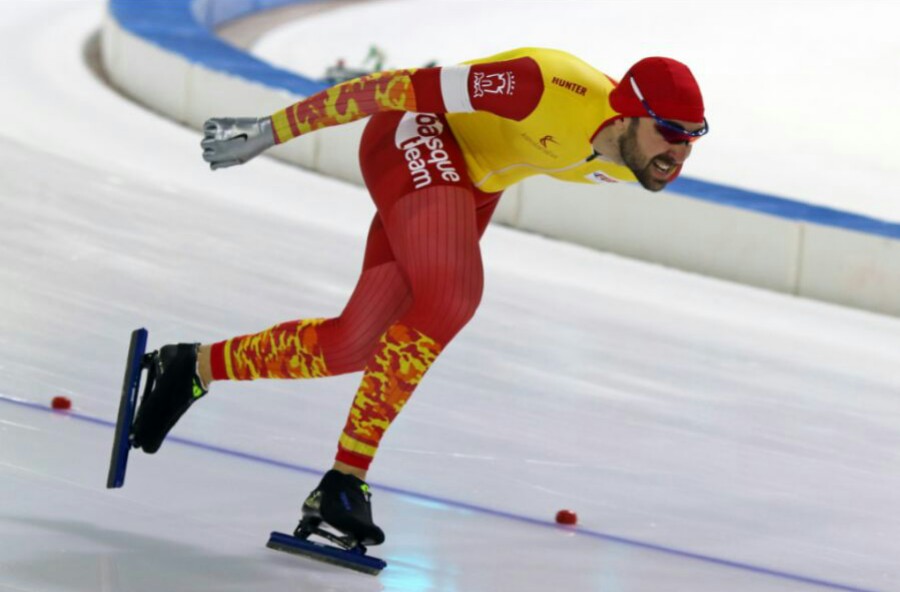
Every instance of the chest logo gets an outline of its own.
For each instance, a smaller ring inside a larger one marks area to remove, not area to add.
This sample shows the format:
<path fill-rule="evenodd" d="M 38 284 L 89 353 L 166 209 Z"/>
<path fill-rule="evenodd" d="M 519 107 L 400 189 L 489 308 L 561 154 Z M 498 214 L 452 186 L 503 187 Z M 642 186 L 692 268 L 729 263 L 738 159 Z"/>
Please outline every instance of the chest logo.
<path fill-rule="evenodd" d="M 552 135 L 546 135 L 539 139 L 540 145 L 545 148 L 548 148 L 548 144 L 551 143 L 559 145 L 559 142 L 556 141 Z"/>
<path fill-rule="evenodd" d="M 548 157 L 555 159 L 559 158 L 559 154 L 553 149 L 553 145 L 561 146 L 560 142 L 552 135 L 545 135 L 537 139 L 526 132 L 521 134 L 521 137 L 530 145 Z"/>

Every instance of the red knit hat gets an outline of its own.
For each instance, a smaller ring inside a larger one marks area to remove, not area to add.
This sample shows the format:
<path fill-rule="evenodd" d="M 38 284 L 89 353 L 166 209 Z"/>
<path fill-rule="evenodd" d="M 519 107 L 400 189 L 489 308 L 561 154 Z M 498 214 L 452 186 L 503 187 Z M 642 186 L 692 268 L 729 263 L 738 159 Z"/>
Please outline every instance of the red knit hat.
<path fill-rule="evenodd" d="M 631 80 L 633 78 L 648 105 L 660 118 L 700 123 L 704 121 L 704 108 L 702 96 L 698 84 L 687 66 L 673 59 L 661 57 L 647 57 L 634 64 L 626 73 L 621 82 L 609 95 L 610 103 L 613 109 L 624 117 L 647 117 L 648 113 L 635 93 Z"/>

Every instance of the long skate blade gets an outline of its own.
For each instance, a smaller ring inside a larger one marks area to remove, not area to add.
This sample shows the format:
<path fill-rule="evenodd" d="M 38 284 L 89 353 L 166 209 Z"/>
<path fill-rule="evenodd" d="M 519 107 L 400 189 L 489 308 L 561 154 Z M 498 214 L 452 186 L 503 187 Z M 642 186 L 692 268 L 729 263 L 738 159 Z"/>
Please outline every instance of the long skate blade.
<path fill-rule="evenodd" d="M 141 378 L 143 358 L 145 353 L 148 334 L 147 329 L 139 328 L 132 333 L 126 365 L 119 409 L 112 450 L 107 482 L 107 488 L 120 488 L 124 483 L 130 447 L 130 434 L 135 412 L 138 392 Z"/>
<path fill-rule="evenodd" d="M 277 532 L 272 532 L 266 547 L 294 554 L 372 575 L 377 575 L 387 566 L 386 562 L 378 558 L 365 555 L 363 551 L 358 548 L 347 550 L 318 543 Z"/>

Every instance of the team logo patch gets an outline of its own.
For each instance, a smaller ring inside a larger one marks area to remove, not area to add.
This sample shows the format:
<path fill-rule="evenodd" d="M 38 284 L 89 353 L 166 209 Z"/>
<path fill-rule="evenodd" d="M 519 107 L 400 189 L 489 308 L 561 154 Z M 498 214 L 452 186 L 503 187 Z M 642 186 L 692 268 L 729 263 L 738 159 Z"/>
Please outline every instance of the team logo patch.
<path fill-rule="evenodd" d="M 503 95 L 513 95 L 515 88 L 515 75 L 510 71 L 498 73 L 486 74 L 479 72 L 475 72 L 473 78 L 473 97 L 478 98 L 488 94 Z"/>

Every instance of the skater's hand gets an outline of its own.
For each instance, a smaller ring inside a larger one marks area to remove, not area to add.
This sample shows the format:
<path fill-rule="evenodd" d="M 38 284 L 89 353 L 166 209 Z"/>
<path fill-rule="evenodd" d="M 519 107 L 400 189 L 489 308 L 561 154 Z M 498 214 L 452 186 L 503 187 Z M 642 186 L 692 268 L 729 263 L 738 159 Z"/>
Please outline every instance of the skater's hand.
<path fill-rule="evenodd" d="M 243 164 L 275 144 L 271 120 L 267 118 L 210 118 L 204 125 L 204 138 L 201 142 L 204 160 L 209 162 L 212 170 Z"/>

